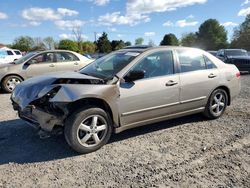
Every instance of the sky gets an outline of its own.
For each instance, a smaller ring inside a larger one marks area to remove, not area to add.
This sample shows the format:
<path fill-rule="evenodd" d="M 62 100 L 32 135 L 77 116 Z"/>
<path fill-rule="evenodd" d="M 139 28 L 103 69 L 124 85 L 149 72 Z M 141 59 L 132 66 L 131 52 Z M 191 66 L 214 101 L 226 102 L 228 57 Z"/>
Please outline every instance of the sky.
<path fill-rule="evenodd" d="M 27 36 L 44 38 L 50 36 L 57 40 L 64 39 L 75 39 L 72 30 L 75 28 L 81 28 L 83 40 L 93 41 L 100 36 L 102 32 L 108 33 L 109 40 L 120 40 L 129 41 L 133 44 L 136 38 L 143 37 L 145 45 L 152 40 L 157 46 L 165 34 L 169 33 L 173 33 L 180 39 L 185 33 L 197 31 L 201 23 L 210 18 L 217 19 L 222 26 L 223 24 L 228 32 L 229 41 L 232 36 L 234 28 L 244 21 L 246 15 L 250 13 L 250 0 L 0 0 L 0 43 L 7 44 L 11 44 L 17 36 Z"/>

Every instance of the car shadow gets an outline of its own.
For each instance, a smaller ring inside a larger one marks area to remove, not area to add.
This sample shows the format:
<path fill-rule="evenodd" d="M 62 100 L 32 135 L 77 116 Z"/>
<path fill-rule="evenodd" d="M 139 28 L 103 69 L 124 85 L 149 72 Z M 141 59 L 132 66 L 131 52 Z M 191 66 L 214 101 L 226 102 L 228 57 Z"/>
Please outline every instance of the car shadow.
<path fill-rule="evenodd" d="M 65 158 L 79 155 L 70 148 L 66 142 L 63 135 L 59 135 L 44 139 L 40 139 L 35 129 L 27 124 L 23 120 L 15 119 L 17 120 L 12 120 L 0 122 L 0 165 L 5 164 L 12 163 L 17 163 L 21 164 L 26 163 L 42 162 Z M 169 128 L 191 122 L 197 122 L 205 120 L 201 115 L 194 115 L 172 120 L 166 121 L 154 124 L 144 126 L 128 130 L 118 134 L 114 134 L 108 144 L 120 141 L 134 137 Z"/>

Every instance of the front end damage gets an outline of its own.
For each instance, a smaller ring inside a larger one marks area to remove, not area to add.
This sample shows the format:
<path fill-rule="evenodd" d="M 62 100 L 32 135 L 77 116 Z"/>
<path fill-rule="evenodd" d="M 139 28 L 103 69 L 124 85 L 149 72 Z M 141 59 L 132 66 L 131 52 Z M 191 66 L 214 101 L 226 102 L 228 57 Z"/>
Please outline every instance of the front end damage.
<path fill-rule="evenodd" d="M 82 108 L 84 106 L 80 106 L 80 101 L 78 107 L 76 104 L 81 100 L 85 98 L 100 98 L 106 101 L 112 101 L 118 96 L 117 89 L 117 85 L 108 85 L 102 80 L 84 75 L 79 78 L 79 73 L 71 73 L 71 75 L 55 76 L 50 78 L 46 77 L 39 77 L 25 81 L 18 85 L 12 94 L 11 98 L 14 110 L 18 111 L 19 117 L 34 126 L 47 132 L 51 132 L 57 128 L 62 128 L 64 125 L 66 119 L 72 112 L 78 108 Z M 115 105 L 114 103 L 109 105 Z"/>

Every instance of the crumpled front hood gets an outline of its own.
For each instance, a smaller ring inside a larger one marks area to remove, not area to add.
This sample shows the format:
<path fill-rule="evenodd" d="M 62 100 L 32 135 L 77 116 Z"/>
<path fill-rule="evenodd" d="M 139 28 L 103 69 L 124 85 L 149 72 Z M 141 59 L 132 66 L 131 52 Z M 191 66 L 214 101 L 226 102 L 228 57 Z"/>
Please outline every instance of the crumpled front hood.
<path fill-rule="evenodd" d="M 59 73 L 49 74 L 32 78 L 25 81 L 17 85 L 13 92 L 12 93 L 11 99 L 16 103 L 23 109 L 33 101 L 43 96 L 39 95 L 40 94 L 42 90 L 47 89 L 45 88 L 49 89 L 46 91 L 49 91 L 55 87 L 59 85 L 70 84 L 104 84 L 104 81 L 97 78 L 81 74 L 77 72 L 61 72 Z"/>

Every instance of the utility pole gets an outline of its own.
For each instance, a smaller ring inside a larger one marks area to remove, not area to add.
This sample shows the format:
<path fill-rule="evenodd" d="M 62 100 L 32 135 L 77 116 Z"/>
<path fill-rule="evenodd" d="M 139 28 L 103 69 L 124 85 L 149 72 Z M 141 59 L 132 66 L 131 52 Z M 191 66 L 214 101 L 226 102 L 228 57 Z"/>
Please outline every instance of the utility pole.
<path fill-rule="evenodd" d="M 95 44 L 96 42 L 96 37 L 97 33 L 95 32 L 94 32 Z"/>

